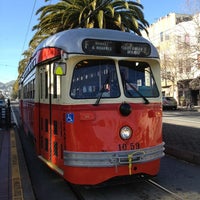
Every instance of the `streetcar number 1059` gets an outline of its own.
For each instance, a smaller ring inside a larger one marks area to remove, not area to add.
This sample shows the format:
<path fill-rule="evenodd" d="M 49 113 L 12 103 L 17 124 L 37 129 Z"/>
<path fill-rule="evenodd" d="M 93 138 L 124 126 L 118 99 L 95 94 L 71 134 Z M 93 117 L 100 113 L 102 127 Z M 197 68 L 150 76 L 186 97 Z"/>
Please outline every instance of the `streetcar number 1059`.
<path fill-rule="evenodd" d="M 131 144 L 121 143 L 123 144 L 118 144 L 119 151 L 125 150 L 129 150 L 140 149 L 140 144 L 138 143 L 129 143 Z"/>

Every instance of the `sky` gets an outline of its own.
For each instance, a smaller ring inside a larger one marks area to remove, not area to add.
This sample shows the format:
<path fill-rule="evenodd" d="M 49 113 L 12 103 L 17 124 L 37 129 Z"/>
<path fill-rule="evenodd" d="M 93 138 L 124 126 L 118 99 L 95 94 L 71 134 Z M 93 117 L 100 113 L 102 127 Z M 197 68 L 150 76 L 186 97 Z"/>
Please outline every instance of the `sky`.
<path fill-rule="evenodd" d="M 52 0 L 46 3 L 45 0 L 24 0 L 16 1 L 0 0 L 0 82 L 6 83 L 12 80 L 16 80 L 18 76 L 18 67 L 19 61 L 23 58 L 22 53 L 28 49 L 28 44 L 32 37 L 34 33 L 31 28 L 38 23 L 39 16 L 35 14 L 38 9 L 42 6 L 50 4 L 55 4 L 60 0 Z M 140 0 L 140 2 L 144 7 L 143 11 L 145 18 L 150 24 L 157 21 L 159 18 L 164 16 L 172 12 L 179 13 L 185 13 L 184 9 L 186 0 Z"/>

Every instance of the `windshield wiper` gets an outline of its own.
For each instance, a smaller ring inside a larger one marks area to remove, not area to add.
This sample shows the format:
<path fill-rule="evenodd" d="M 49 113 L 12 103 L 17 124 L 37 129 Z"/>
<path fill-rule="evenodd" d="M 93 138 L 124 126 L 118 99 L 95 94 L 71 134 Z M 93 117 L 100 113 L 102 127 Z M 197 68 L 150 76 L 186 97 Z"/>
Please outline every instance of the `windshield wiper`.
<path fill-rule="evenodd" d="M 144 102 L 144 104 L 149 104 L 149 102 L 147 98 L 138 90 L 136 90 L 138 89 L 134 87 L 131 83 L 126 80 L 122 80 L 125 82 L 125 85 L 127 84 L 141 97 L 143 98 Z M 134 96 L 130 93 L 132 92 L 127 91 L 130 95 L 133 97 Z M 126 91 L 127 90 L 127 87 L 125 86 L 126 87 Z"/>
<path fill-rule="evenodd" d="M 107 90 L 105 86 L 108 85 L 109 85 L 110 75 L 109 71 L 108 74 L 108 75 L 105 81 L 102 86 L 102 87 L 98 93 L 98 97 L 95 103 L 96 104 L 92 104 L 95 106 L 99 105 L 99 103 L 101 99 L 104 92 L 107 92 Z"/>
<path fill-rule="evenodd" d="M 106 90 L 104 88 L 104 84 L 103 86 L 99 92 L 98 95 L 98 97 L 94 105 L 95 106 L 99 105 L 99 103 L 101 99 L 103 94 Z"/>

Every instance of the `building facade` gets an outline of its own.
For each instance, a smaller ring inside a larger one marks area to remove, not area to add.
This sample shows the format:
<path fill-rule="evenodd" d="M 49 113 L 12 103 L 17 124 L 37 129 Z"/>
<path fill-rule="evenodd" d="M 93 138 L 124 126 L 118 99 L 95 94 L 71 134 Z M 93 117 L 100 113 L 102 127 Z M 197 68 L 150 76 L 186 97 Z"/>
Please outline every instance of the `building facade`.
<path fill-rule="evenodd" d="M 200 19 L 199 14 L 194 16 L 192 15 L 170 13 L 162 18 L 150 25 L 148 29 L 149 35 L 143 32 L 143 36 L 150 40 L 157 48 L 159 52 L 161 61 L 162 92 L 164 96 L 172 96 L 177 99 L 180 105 L 185 105 L 189 103 L 193 103 L 195 105 L 200 105 L 200 91 L 200 48 Z"/>

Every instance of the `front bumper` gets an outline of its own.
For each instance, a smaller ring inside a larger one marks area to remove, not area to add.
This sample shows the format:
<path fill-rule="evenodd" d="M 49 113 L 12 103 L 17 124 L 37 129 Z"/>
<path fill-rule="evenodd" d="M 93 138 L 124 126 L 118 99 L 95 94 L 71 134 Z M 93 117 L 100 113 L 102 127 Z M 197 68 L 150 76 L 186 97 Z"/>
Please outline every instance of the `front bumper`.
<path fill-rule="evenodd" d="M 146 148 L 127 151 L 104 152 L 80 152 L 64 151 L 64 165 L 68 166 L 79 167 L 114 167 L 124 165 L 128 165 L 138 163 L 142 163 L 149 162 L 154 160 L 159 159 L 164 156 L 164 142 L 156 146 Z"/>

